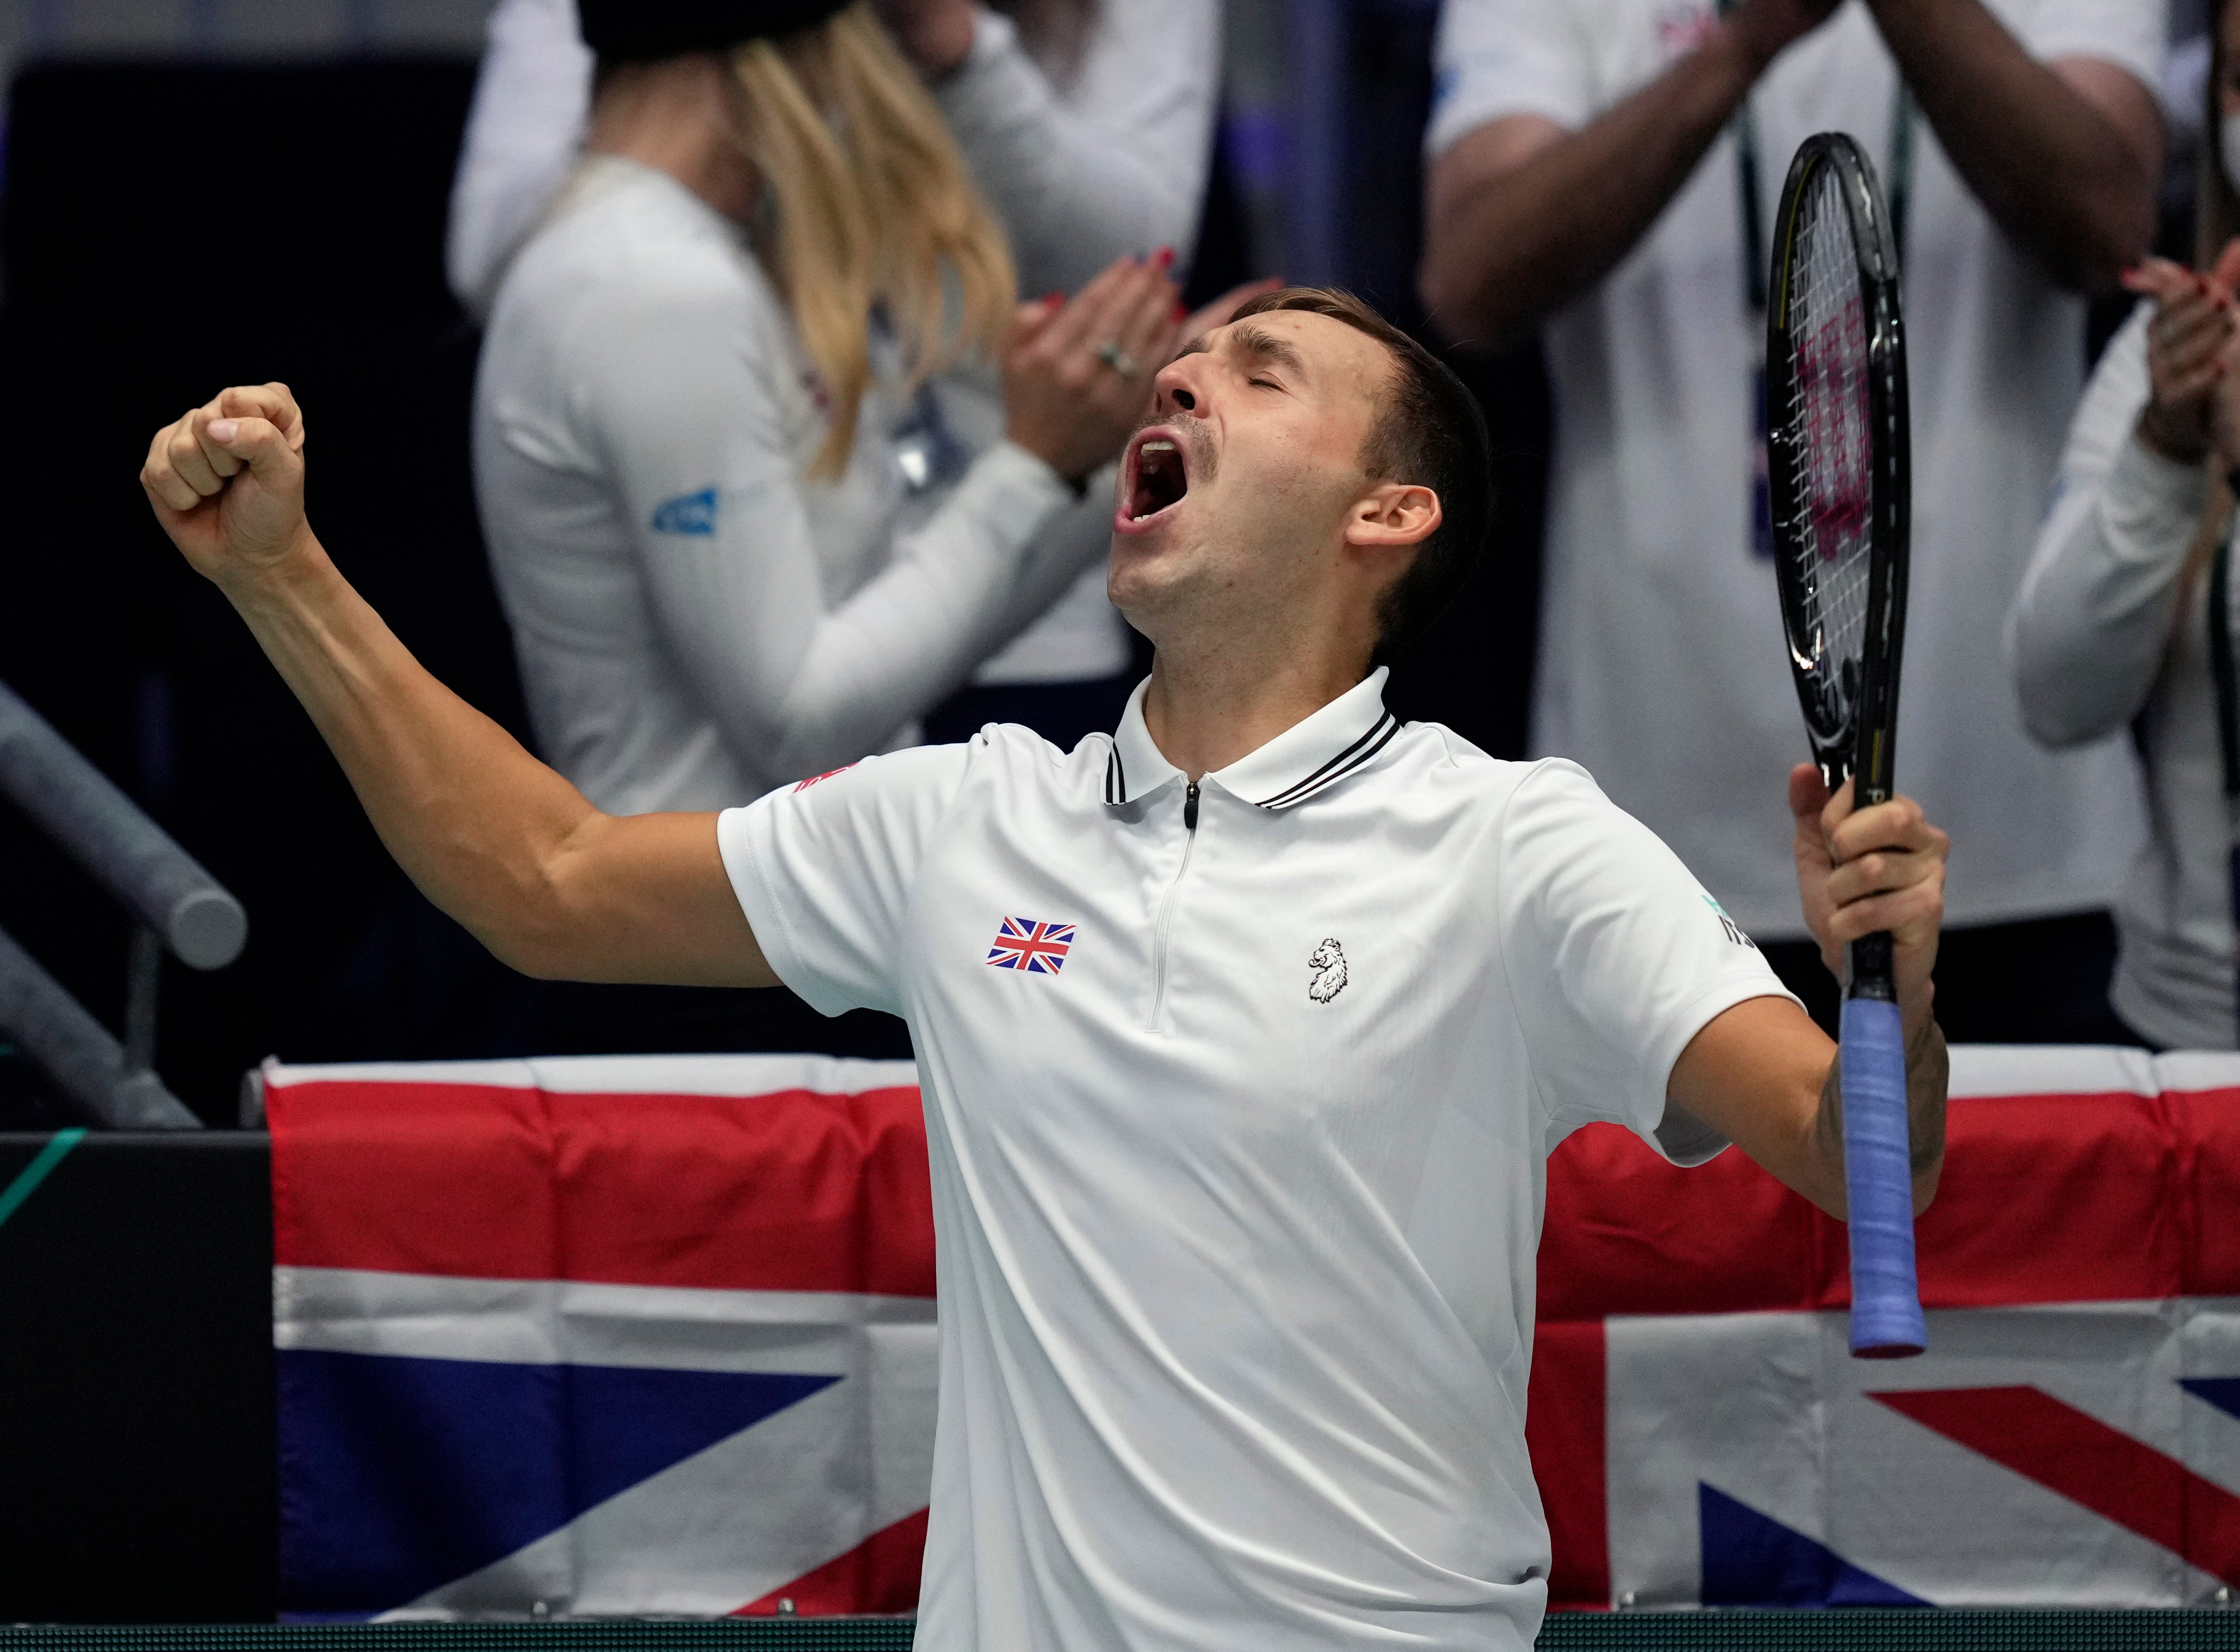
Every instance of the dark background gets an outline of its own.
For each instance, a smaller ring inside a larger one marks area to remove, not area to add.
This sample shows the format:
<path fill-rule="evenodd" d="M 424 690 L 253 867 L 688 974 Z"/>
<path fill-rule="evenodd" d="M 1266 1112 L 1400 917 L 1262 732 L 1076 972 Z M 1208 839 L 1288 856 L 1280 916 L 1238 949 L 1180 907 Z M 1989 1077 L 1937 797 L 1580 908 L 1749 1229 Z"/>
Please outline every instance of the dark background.
<path fill-rule="evenodd" d="M 312 728 L 222 597 L 188 570 L 155 525 L 135 478 L 152 430 L 230 382 L 283 379 L 306 406 L 312 491 L 324 539 L 346 573 L 426 663 L 463 695 L 518 732 L 524 728 L 510 647 L 483 560 L 467 462 L 467 416 L 477 340 L 443 288 L 440 253 L 448 187 L 475 70 L 468 61 L 395 59 L 268 68 L 55 63 L 26 70 L 13 88 L 0 242 L 8 281 L 0 315 L 1 439 L 22 456 L 7 539 L 7 601 L 0 608 L 0 674 L 245 902 L 251 921 L 248 949 L 230 969 L 204 976 L 167 963 L 157 1065 L 175 1090 L 211 1121 L 230 1122 L 240 1073 L 269 1052 L 308 1058 L 470 1053 L 496 1039 L 506 978 L 410 890 L 386 857 Z M 122 1016 L 124 918 L 69 861 L 11 814 L 0 815 L 0 922 L 113 1028 Z M 181 134 L 236 130 L 256 165 L 205 164 L 178 150 Z M 150 163 L 185 169 L 189 186 L 151 188 Z"/>

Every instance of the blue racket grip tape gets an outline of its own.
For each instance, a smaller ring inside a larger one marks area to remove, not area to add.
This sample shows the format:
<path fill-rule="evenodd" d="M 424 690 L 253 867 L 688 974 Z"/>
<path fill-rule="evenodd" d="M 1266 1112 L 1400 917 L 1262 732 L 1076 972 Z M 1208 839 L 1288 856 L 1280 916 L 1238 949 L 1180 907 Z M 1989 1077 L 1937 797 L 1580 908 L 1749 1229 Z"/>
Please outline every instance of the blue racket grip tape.
<path fill-rule="evenodd" d="M 1842 1006 L 1840 1053 L 1852 1288 L 1850 1346 L 1855 1357 L 1893 1357 L 1920 1353 L 1927 1343 L 1917 1282 L 1903 1030 L 1897 1005 L 1883 1000 L 1853 996 Z"/>

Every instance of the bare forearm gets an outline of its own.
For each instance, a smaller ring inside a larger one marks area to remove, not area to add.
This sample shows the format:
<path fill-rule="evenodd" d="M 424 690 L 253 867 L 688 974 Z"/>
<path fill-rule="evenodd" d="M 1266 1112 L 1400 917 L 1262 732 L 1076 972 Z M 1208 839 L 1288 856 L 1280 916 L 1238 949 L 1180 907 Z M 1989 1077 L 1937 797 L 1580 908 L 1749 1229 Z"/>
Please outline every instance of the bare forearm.
<path fill-rule="evenodd" d="M 1431 174 L 1422 290 L 1437 323 L 1458 340 L 1489 343 L 1510 338 L 1602 278 L 1636 244 L 1684 183 L 1743 98 L 1763 63 L 1757 50 L 1730 27 L 1722 27 L 1700 48 L 1593 123 L 1549 141 L 1514 164 L 1505 164 L 1484 145 L 1490 129 L 1466 137 L 1436 163 Z"/>
<path fill-rule="evenodd" d="M 1934 1198 L 1943 1156 L 1947 1060 L 1943 1037 L 1934 1019 L 1933 971 L 1949 839 L 1906 797 L 1854 809 L 1848 783 L 1832 796 L 1817 767 L 1799 763 L 1790 776 L 1789 801 L 1797 827 L 1795 846 L 1803 915 L 1831 969 L 1839 967 L 1843 948 L 1871 933 L 1890 936 L 1905 1050 L 1912 1191 L 1917 1215 Z M 1848 1213 L 1841 1052 L 1793 999 L 1769 995 L 1735 1004 L 1699 1030 L 1674 1064 L 1667 1100 L 1723 1135 L 1782 1182 L 1839 1220 Z"/>
<path fill-rule="evenodd" d="M 277 568 L 223 583 L 227 594 L 334 752 L 383 843 L 420 889 L 505 961 L 533 973 L 550 973 L 557 925 L 548 869 L 559 849 L 596 818 L 596 811 L 570 784 L 532 757 L 497 724 L 462 701 L 424 669 L 351 587 L 307 530 L 297 551 Z"/>
<path fill-rule="evenodd" d="M 422 890 L 505 961 L 529 973 L 599 981 L 755 986 L 776 984 L 724 872 L 713 814 L 609 816 L 427 672 L 342 576 L 310 531 L 303 512 L 305 424 L 288 386 L 234 386 L 156 433 L 140 476 L 153 510 L 189 563 L 224 590 L 334 751 L 383 841 Z"/>
<path fill-rule="evenodd" d="M 1877 24 L 1922 110 L 1967 186 L 2003 228 L 2065 285 L 2092 292 L 2113 288 L 2119 272 L 2144 255 L 2153 235 L 2155 155 L 2140 152 L 2156 140 L 2130 135 L 2056 70 L 2035 59 L 1978 0 L 1870 0 Z"/>
<path fill-rule="evenodd" d="M 1907 1061 L 1909 1129 L 1915 1215 L 1926 1211 L 1936 1195 L 1944 1156 L 1949 1058 L 1944 1037 L 1933 1018 L 1909 1016 Z M 1830 1214 L 1842 1218 L 1847 1212 L 1840 1050 L 1824 1076 L 1814 1130 L 1816 1153 L 1823 1168 L 1813 1198 Z"/>

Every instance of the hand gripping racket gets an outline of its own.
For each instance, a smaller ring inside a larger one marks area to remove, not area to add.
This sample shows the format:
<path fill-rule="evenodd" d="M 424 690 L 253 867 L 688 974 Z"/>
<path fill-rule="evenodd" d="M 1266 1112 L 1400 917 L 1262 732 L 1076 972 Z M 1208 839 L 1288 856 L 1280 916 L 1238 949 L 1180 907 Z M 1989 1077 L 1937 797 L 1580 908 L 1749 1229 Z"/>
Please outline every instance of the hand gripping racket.
<path fill-rule="evenodd" d="M 1897 257 L 1886 203 L 1869 159 L 1848 135 L 1813 136 L 1791 162 L 1777 216 L 1769 293 L 1766 421 L 1776 573 L 1790 663 L 1815 759 L 1831 790 L 1851 777 L 1858 808 L 1890 799 L 1905 606 L 1910 524 L 1910 436 Z M 1904 1042 L 1893 978 L 1893 942 L 1886 932 L 1851 943 L 1840 1051 L 1853 1300 L 1850 1340 L 1855 1356 L 1889 1357 L 1921 1353 L 1926 1340 L 1916 1278 Z"/>

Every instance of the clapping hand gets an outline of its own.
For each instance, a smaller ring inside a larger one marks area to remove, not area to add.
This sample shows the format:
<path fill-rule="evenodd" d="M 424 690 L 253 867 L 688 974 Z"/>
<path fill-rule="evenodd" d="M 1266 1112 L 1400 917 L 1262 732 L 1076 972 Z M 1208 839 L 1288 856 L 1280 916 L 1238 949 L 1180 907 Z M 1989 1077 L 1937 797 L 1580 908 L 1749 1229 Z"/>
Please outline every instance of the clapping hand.
<path fill-rule="evenodd" d="M 2165 259 L 2150 258 L 2123 275 L 2125 288 L 2154 300 L 2155 310 L 2146 329 L 2151 397 L 2137 424 L 2139 436 L 2150 449 L 2176 462 L 2193 463 L 2215 452 L 2226 469 L 2240 464 L 2240 310 L 2236 310 L 2235 288 L 2240 286 L 2240 238 L 2233 240 L 2205 275 Z"/>
<path fill-rule="evenodd" d="M 1070 301 L 1054 297 L 1020 307 L 1003 374 L 1007 436 L 1077 483 L 1117 455 L 1149 407 L 1152 376 L 1171 357 L 1178 337 L 1177 292 L 1169 273 L 1173 254 L 1165 252 L 1148 259 L 1122 257 L 1098 275 Z"/>
<path fill-rule="evenodd" d="M 956 71 L 969 54 L 975 39 L 977 7 L 970 0 L 875 0 L 875 10 L 906 57 L 922 74 L 937 80 Z"/>
<path fill-rule="evenodd" d="M 1837 9 L 1837 0 L 1744 0 L 1725 14 L 1720 22 L 1741 43 L 1750 61 L 1760 67 L 1769 63 L 1781 50 L 1827 22 Z"/>
<path fill-rule="evenodd" d="M 1194 313 L 1183 314 L 1170 273 L 1173 252 L 1164 250 L 1150 257 L 1117 259 L 1068 302 L 1055 297 L 1021 306 L 1005 363 L 1004 389 L 1008 437 L 1077 482 L 1116 456 L 1150 411 L 1153 376 L 1173 358 L 1183 343 L 1226 323 L 1243 303 L 1282 285 L 1272 277 L 1234 287 Z"/>

